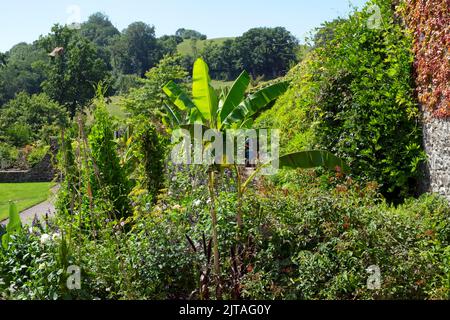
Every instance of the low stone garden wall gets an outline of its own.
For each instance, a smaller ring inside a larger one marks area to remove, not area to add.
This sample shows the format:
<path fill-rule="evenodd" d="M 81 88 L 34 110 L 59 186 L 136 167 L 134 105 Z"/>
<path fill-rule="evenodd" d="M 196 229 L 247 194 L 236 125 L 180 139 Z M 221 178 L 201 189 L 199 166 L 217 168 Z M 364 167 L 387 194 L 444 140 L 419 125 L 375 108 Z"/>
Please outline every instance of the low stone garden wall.
<path fill-rule="evenodd" d="M 26 171 L 0 171 L 0 183 L 14 183 L 37 182 L 48 182 L 52 181 L 55 177 L 55 171 L 52 162 L 53 162 L 51 152 L 44 157 L 42 161 L 31 169 Z"/>

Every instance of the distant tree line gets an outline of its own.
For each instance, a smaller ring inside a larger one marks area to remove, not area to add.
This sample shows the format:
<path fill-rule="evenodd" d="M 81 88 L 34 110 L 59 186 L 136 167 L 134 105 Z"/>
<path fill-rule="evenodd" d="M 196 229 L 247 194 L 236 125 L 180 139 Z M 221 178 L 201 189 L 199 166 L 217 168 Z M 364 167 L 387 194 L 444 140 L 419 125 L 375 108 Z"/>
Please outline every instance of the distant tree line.
<path fill-rule="evenodd" d="M 221 44 L 211 42 L 206 45 L 201 54 L 210 67 L 212 77 L 216 79 L 230 80 L 236 77 L 243 70 L 248 71 L 254 78 L 261 77 L 268 79 L 272 79 L 284 75 L 297 60 L 297 56 L 298 40 L 288 31 L 284 28 L 278 27 L 276 28 L 255 28 L 248 31 L 241 36 L 234 39 L 227 40 Z"/>
<path fill-rule="evenodd" d="M 204 49 L 198 52 L 210 65 L 212 77 L 220 81 L 235 78 L 244 68 L 255 78 L 261 77 L 270 79 L 283 75 L 296 60 L 297 41 L 293 35 L 284 28 L 255 28 L 234 39 L 230 39 L 220 44 L 207 40 L 206 36 L 197 31 L 181 28 L 174 35 L 156 36 L 154 27 L 143 22 L 134 22 L 120 32 L 103 13 L 94 13 L 82 24 L 80 29 L 73 29 L 67 26 L 55 25 L 49 34 L 41 37 L 31 44 L 19 43 L 5 53 L 0 53 L 0 108 L 22 91 L 30 95 L 45 93 L 49 98 L 65 107 L 69 114 L 73 116 L 77 110 L 87 105 L 95 95 L 95 85 L 101 82 L 107 83 L 111 94 L 127 93 L 130 87 L 138 87 L 141 83 L 140 79 L 166 55 L 175 55 L 178 51 L 177 46 L 184 41 L 205 41 Z M 198 57 L 182 56 L 179 63 L 188 70 L 192 65 L 192 60 Z"/>

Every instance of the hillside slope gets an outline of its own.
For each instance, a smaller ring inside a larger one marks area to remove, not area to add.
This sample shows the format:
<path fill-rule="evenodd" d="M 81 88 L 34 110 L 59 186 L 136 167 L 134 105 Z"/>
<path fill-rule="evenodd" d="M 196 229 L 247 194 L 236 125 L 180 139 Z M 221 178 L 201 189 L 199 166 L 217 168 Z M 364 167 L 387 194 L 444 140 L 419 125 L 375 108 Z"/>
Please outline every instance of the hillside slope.
<path fill-rule="evenodd" d="M 214 43 L 221 44 L 227 40 L 231 39 L 231 40 L 235 38 L 231 37 L 223 37 L 225 38 L 220 38 L 204 40 L 196 40 L 188 39 L 179 44 L 177 48 L 179 53 L 184 56 L 195 56 L 202 51 L 202 50 L 206 45 L 208 43 Z M 197 53 L 195 53 L 195 50 L 197 50 Z"/>

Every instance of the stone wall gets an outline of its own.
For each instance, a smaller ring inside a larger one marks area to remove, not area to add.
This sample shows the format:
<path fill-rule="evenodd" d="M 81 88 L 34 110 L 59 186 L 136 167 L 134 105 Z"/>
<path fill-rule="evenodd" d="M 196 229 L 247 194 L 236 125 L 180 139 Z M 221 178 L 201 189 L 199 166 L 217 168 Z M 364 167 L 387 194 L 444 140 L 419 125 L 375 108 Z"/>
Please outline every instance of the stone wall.
<path fill-rule="evenodd" d="M 48 182 L 52 181 L 55 177 L 55 171 L 52 163 L 53 161 L 52 159 L 53 157 L 51 153 L 48 153 L 41 162 L 28 171 L 0 171 L 0 183 L 13 183 L 36 182 Z"/>
<path fill-rule="evenodd" d="M 424 143 L 425 150 L 428 156 L 428 161 L 425 169 L 426 177 L 423 188 L 427 191 L 438 193 L 446 197 L 450 202 L 450 120 L 439 119 L 431 116 L 429 112 L 424 111 L 423 127 Z"/>

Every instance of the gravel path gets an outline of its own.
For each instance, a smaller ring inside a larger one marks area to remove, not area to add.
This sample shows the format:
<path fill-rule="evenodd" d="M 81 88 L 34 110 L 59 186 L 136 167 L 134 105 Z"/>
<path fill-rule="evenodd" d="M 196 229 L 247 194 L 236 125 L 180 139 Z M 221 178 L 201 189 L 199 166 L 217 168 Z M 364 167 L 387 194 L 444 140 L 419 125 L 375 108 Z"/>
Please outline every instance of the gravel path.
<path fill-rule="evenodd" d="M 51 189 L 52 194 L 48 200 L 35 206 L 20 213 L 21 219 L 23 225 L 31 225 L 36 215 L 40 221 L 44 221 L 46 215 L 53 216 L 56 212 L 55 208 L 54 203 L 56 196 L 56 194 L 59 189 L 59 185 Z M 7 220 L 1 221 L 0 224 L 5 225 L 8 223 L 8 218 Z"/>

